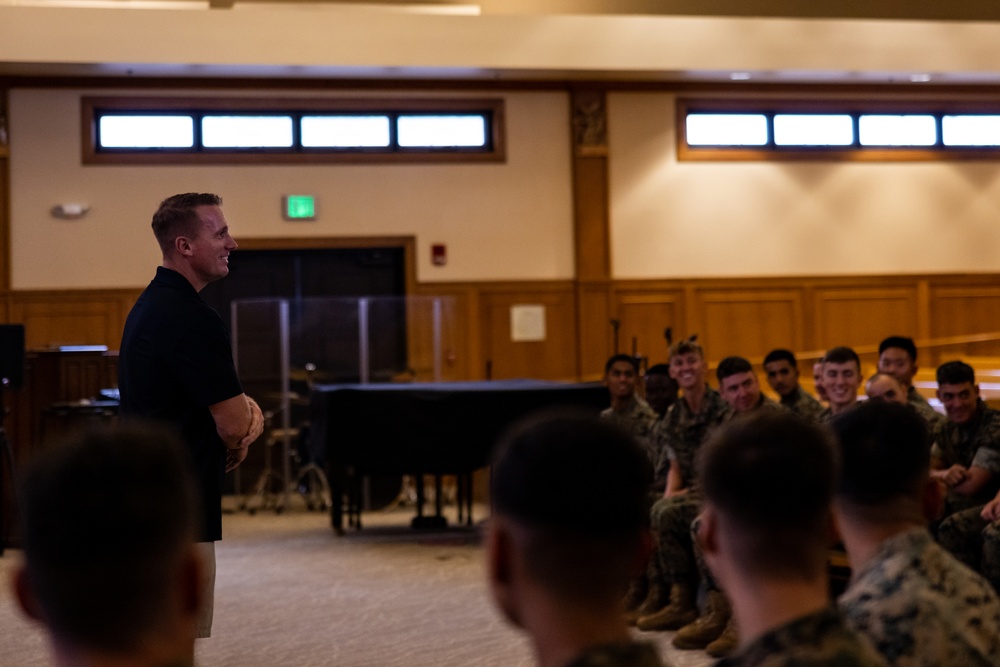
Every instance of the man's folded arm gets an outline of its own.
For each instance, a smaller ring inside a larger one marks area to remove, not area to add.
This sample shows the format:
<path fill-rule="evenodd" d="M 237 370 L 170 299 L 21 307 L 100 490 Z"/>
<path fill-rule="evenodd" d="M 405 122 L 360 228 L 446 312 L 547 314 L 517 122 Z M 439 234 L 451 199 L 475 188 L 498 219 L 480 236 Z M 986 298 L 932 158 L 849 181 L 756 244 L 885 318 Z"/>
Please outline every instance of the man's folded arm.
<path fill-rule="evenodd" d="M 215 422 L 218 434 L 228 449 L 239 449 L 247 446 L 259 437 L 263 429 L 263 416 L 258 404 L 244 393 L 208 406 Z"/>

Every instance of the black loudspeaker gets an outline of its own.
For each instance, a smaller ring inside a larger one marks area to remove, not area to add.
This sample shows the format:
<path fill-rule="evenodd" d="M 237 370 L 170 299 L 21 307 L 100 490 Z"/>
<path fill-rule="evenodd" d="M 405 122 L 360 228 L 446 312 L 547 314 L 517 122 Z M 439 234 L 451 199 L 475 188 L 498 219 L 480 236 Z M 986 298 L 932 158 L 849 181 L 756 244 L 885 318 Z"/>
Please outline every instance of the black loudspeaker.
<path fill-rule="evenodd" d="M 25 336 L 23 324 L 6 324 L 0 326 L 0 380 L 5 388 L 22 388 L 24 379 L 25 351 Z"/>

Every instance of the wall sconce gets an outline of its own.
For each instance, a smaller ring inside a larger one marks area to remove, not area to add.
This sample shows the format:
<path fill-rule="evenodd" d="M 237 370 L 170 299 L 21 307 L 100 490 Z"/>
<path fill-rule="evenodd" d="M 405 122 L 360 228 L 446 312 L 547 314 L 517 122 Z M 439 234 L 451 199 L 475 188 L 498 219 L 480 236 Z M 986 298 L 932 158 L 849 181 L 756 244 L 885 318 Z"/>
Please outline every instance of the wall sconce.
<path fill-rule="evenodd" d="M 50 212 L 52 216 L 59 219 L 74 220 L 82 218 L 89 212 L 90 206 L 79 204 L 60 204 L 53 207 Z"/>

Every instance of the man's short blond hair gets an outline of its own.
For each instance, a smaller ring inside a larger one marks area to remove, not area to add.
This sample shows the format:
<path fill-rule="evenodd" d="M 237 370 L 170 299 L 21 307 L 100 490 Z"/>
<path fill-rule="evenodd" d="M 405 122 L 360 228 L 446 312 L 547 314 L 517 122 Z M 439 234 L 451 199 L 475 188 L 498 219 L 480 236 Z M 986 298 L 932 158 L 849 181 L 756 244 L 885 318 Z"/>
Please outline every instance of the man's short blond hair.
<path fill-rule="evenodd" d="M 696 342 L 697 335 L 693 335 L 688 338 L 679 341 L 670 346 L 668 354 L 668 360 L 676 356 L 685 354 L 694 353 L 698 354 L 704 360 L 704 352 L 702 346 Z"/>

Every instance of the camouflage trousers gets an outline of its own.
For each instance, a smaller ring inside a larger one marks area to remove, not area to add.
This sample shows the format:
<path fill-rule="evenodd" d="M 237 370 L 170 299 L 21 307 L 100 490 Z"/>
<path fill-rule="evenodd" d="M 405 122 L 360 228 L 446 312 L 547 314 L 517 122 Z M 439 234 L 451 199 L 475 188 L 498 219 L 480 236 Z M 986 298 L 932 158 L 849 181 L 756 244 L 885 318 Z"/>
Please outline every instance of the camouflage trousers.
<path fill-rule="evenodd" d="M 706 582 L 709 590 L 718 590 L 693 537 L 697 531 L 697 518 L 702 506 L 702 496 L 690 493 L 658 500 L 651 509 L 651 524 L 656 544 L 655 560 L 659 570 L 656 574 L 665 585 L 686 584 L 694 587 L 698 586 L 699 579 Z M 655 575 L 651 568 L 650 575 Z"/>
<path fill-rule="evenodd" d="M 958 512 L 945 519 L 938 528 L 938 542 L 957 558 L 974 570 L 981 573 L 993 586 L 1000 593 L 1000 521 L 989 523 L 980 516 L 982 505 Z"/>

